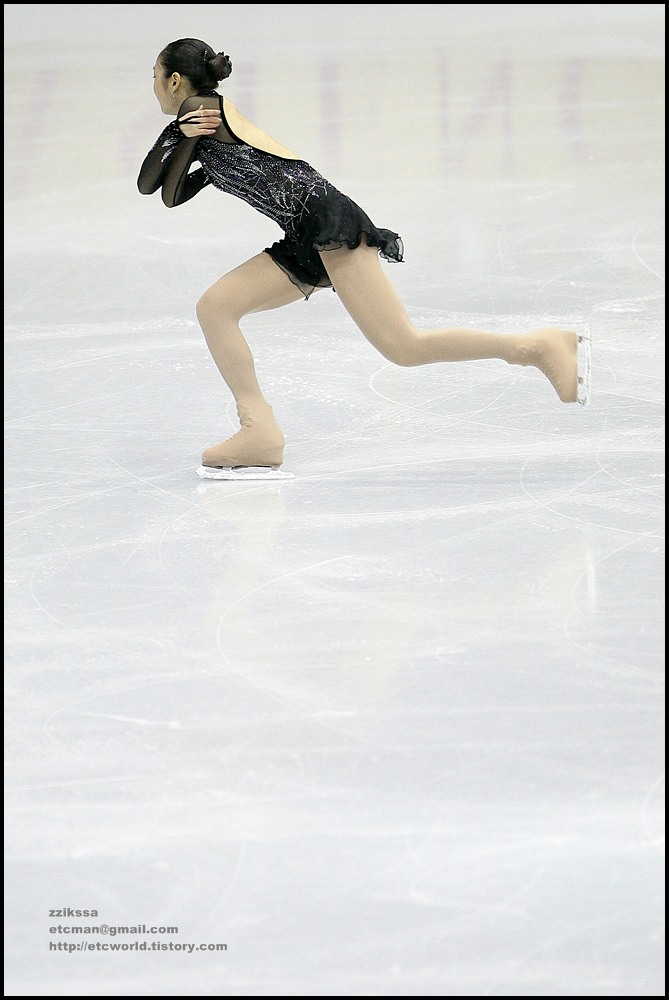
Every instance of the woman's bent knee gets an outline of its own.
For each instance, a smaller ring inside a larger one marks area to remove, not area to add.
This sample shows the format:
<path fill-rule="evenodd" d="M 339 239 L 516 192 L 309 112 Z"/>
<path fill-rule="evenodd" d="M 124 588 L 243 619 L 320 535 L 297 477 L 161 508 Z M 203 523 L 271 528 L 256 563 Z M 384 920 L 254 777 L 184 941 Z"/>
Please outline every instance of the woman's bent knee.
<path fill-rule="evenodd" d="M 203 293 L 196 303 L 196 315 L 200 318 L 207 315 L 215 308 L 214 303 L 214 296 L 211 289 L 209 289 Z"/>
<path fill-rule="evenodd" d="M 233 304 L 231 296 L 226 295 L 224 288 L 218 284 L 206 290 L 198 300 L 196 304 L 196 315 L 199 321 L 210 319 L 214 316 L 218 318 L 239 318 Z"/>
<path fill-rule="evenodd" d="M 396 365 L 402 367 L 412 367 L 416 366 L 420 363 L 417 339 L 412 336 L 406 336 L 396 341 L 384 343 L 382 346 L 376 345 L 380 352 L 387 360 Z"/>

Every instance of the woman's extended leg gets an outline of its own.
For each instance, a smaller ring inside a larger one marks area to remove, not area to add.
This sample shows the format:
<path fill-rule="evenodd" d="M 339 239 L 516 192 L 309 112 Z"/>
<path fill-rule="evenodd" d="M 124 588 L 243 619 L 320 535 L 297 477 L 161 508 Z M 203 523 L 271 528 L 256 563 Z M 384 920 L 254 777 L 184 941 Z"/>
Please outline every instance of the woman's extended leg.
<path fill-rule="evenodd" d="M 510 364 L 536 367 L 548 378 L 563 402 L 579 402 L 578 353 L 578 336 L 575 332 L 551 328 L 520 334 L 497 333 L 463 328 L 450 328 L 435 330 L 420 330 L 413 325 L 397 293 L 382 268 L 377 249 L 363 244 L 353 251 L 346 248 L 321 251 L 320 256 L 341 302 L 363 334 L 389 360 L 401 366 L 416 366 L 440 362 L 500 359 Z"/>
<path fill-rule="evenodd" d="M 252 354 L 239 326 L 240 321 L 245 315 L 278 308 L 299 300 L 303 295 L 269 256 L 263 252 L 250 259 L 221 278 L 204 293 L 197 304 L 196 313 L 214 362 L 234 397 L 241 426 L 241 430 L 224 442 L 206 449 L 202 457 L 202 465 L 218 467 L 259 466 L 277 466 L 283 463 L 284 437 L 259 386 Z"/>

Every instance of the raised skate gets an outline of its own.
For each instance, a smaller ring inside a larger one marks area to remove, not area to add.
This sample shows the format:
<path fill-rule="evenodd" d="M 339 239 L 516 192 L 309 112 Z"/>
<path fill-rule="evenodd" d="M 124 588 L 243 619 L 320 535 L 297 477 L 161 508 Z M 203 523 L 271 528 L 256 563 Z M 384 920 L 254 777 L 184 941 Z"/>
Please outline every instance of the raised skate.
<path fill-rule="evenodd" d="M 275 419 L 271 408 L 266 404 L 245 405 L 239 403 L 237 410 L 241 426 L 239 431 L 227 440 L 205 450 L 202 457 L 202 464 L 197 472 L 201 478 L 220 480 L 249 480 L 292 479 L 294 475 L 281 470 L 285 438 Z"/>
<path fill-rule="evenodd" d="M 592 349 L 591 334 L 588 327 L 583 333 L 578 334 L 577 351 L 578 377 L 578 404 L 585 406 L 590 404 L 592 376 Z"/>
<path fill-rule="evenodd" d="M 581 333 L 556 329 L 546 329 L 536 332 L 528 346 L 521 348 L 523 360 L 519 363 L 536 367 L 548 378 L 562 402 L 569 403 L 575 402 L 585 406 L 590 402 L 591 380 L 591 338 L 589 329 Z"/>

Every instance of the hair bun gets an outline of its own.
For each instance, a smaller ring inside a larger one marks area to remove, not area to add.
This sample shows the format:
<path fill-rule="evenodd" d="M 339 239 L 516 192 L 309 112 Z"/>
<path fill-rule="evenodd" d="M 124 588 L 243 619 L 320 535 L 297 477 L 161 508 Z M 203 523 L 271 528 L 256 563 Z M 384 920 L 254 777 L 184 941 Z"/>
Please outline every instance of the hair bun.
<path fill-rule="evenodd" d="M 230 59 L 226 54 L 219 52 L 212 56 L 209 62 L 212 71 L 215 75 L 217 80 L 223 80 L 230 76 L 232 72 L 232 63 Z"/>

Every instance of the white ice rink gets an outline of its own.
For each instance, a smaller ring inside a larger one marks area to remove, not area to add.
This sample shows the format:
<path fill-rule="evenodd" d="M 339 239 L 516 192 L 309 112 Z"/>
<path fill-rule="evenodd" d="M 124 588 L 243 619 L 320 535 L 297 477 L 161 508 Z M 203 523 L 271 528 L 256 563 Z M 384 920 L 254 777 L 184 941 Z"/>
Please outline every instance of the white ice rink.
<path fill-rule="evenodd" d="M 663 996 L 664 470 L 664 4 L 5 5 L 5 330 L 6 996 Z M 246 115 L 306 158 L 373 218 L 404 237 L 405 263 L 383 265 L 419 325 L 460 325 L 514 332 L 552 323 L 590 328 L 594 345 L 591 407 L 563 406 L 541 374 L 494 361 L 404 369 L 390 365 L 359 333 L 333 292 L 245 321 L 262 384 L 286 432 L 286 483 L 202 483 L 195 474 L 202 448 L 232 433 L 234 410 L 195 321 L 195 301 L 216 278 L 282 236 L 275 224 L 213 187 L 173 211 L 135 189 L 140 163 L 166 122 L 152 93 L 151 67 L 165 43 L 196 36 L 231 55 L 235 72 L 221 88 Z M 97 917 L 49 914 L 67 908 L 97 910 Z"/>

